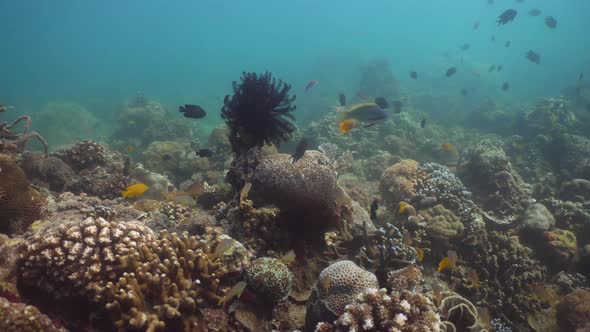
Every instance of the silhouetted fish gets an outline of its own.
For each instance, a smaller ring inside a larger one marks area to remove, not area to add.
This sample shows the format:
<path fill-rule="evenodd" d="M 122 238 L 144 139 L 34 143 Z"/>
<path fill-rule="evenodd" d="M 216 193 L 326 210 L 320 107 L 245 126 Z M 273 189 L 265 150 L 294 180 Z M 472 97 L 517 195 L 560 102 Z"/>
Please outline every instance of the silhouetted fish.
<path fill-rule="evenodd" d="M 313 80 L 309 82 L 305 87 L 305 92 L 306 92 L 318 84 L 318 81 L 317 80 Z"/>
<path fill-rule="evenodd" d="M 497 68 L 497 72 L 498 72 L 502 71 L 503 67 L 502 65 L 498 65 Z"/>
<path fill-rule="evenodd" d="M 504 45 L 506 48 L 510 47 L 511 45 L 511 41 L 506 41 Z"/>
<path fill-rule="evenodd" d="M 201 149 L 199 149 L 195 151 L 196 155 L 200 157 L 210 157 L 214 155 L 214 153 L 212 150 L 205 148 Z"/>
<path fill-rule="evenodd" d="M 465 51 L 469 49 L 470 49 L 470 45 L 469 43 L 465 43 L 465 44 L 461 46 L 461 50 Z"/>
<path fill-rule="evenodd" d="M 545 23 L 547 26 L 548 27 L 552 29 L 556 28 L 557 24 L 557 23 L 556 19 L 551 16 L 549 16 L 545 18 Z"/>
<path fill-rule="evenodd" d="M 389 107 L 389 105 L 386 99 L 382 97 L 378 97 L 374 99 L 375 104 L 376 104 L 383 109 L 385 109 Z"/>
<path fill-rule="evenodd" d="M 291 157 L 292 157 L 293 161 L 293 163 L 295 163 L 304 156 L 305 153 L 308 148 L 308 142 L 306 138 L 302 137 L 298 144 L 294 153 Z"/>
<path fill-rule="evenodd" d="M 182 114 L 183 112 L 184 117 L 197 119 L 202 118 L 206 116 L 206 112 L 200 106 L 196 105 L 193 105 L 187 104 L 183 106 L 179 106 L 179 110 Z"/>
<path fill-rule="evenodd" d="M 531 9 L 528 13 L 528 15 L 534 17 L 539 16 L 542 12 L 541 10 L 537 9 Z"/>
<path fill-rule="evenodd" d="M 417 79 L 418 77 L 418 75 L 416 71 L 411 71 L 410 73 L 410 77 L 413 79 Z"/>
<path fill-rule="evenodd" d="M 422 119 L 420 123 L 420 127 L 423 128 L 427 127 L 426 126 L 426 119 Z"/>
<path fill-rule="evenodd" d="M 508 82 L 504 82 L 501 87 L 502 90 L 504 91 L 508 91 L 510 87 Z"/>
<path fill-rule="evenodd" d="M 467 89 L 463 88 L 460 92 L 462 96 L 467 96 L 468 94 L 468 93 Z"/>
<path fill-rule="evenodd" d="M 532 62 L 536 64 L 540 64 L 540 55 L 537 53 L 531 50 L 529 50 L 526 55 L 526 58 Z"/>
<path fill-rule="evenodd" d="M 493 71 L 496 69 L 496 65 L 494 64 L 493 64 L 489 67 L 488 72 L 492 72 Z"/>
<path fill-rule="evenodd" d="M 490 40 L 492 41 L 490 42 L 495 42 L 496 40 L 495 35 L 491 35 Z"/>
<path fill-rule="evenodd" d="M 583 72 L 580 72 L 579 76 L 578 77 L 578 81 L 581 81 L 583 78 L 584 77 Z"/>
<path fill-rule="evenodd" d="M 499 26 L 504 25 L 507 23 L 512 22 L 517 15 L 517 11 L 513 9 L 509 9 L 505 11 L 498 17 L 498 18 L 497 22 Z"/>
<path fill-rule="evenodd" d="M 340 106 L 345 106 L 346 104 L 346 97 L 343 93 L 339 93 L 339 100 Z"/>
<path fill-rule="evenodd" d="M 480 24 L 479 20 L 478 22 L 477 20 L 473 25 L 473 30 L 477 30 L 479 28 Z"/>
<path fill-rule="evenodd" d="M 378 199 L 374 199 L 370 207 L 370 217 L 371 221 L 375 222 L 377 219 L 377 211 L 379 206 L 379 202 Z"/>
<path fill-rule="evenodd" d="M 396 114 L 398 114 L 402 112 L 403 103 L 401 101 L 397 100 L 393 102 L 393 107 L 395 115 Z"/>
<path fill-rule="evenodd" d="M 446 72 L 445 76 L 449 77 L 453 76 L 457 71 L 456 67 L 450 67 Z"/>
<path fill-rule="evenodd" d="M 487 3 L 490 4 L 490 5 L 495 3 L 495 1 L 493 0 L 487 0 Z"/>

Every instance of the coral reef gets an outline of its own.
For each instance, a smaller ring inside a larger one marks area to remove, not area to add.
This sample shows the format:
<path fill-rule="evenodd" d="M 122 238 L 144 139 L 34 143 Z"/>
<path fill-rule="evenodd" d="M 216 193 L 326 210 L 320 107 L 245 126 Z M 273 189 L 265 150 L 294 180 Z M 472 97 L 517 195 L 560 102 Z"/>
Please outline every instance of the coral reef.
<path fill-rule="evenodd" d="M 554 217 L 544 205 L 540 203 L 536 203 L 529 206 L 525 211 L 522 219 L 521 226 L 524 231 L 546 231 L 555 226 L 556 221 Z"/>
<path fill-rule="evenodd" d="M 293 281 L 293 276 L 287 265 L 278 259 L 266 257 L 262 257 L 252 262 L 246 270 L 246 279 L 249 288 L 250 288 L 265 299 L 275 303 L 285 299 L 289 294 L 291 290 Z"/>
<path fill-rule="evenodd" d="M 387 275 L 387 281 L 386 283 L 389 289 L 393 291 L 403 291 L 401 290 L 419 291 L 421 288 L 421 284 L 424 282 L 423 275 L 419 268 L 415 265 L 409 265 L 405 267 L 397 270 L 389 271 Z"/>
<path fill-rule="evenodd" d="M 71 167 L 62 160 L 51 155 L 45 157 L 43 154 L 35 152 L 25 152 L 22 156 L 21 166 L 31 181 L 36 184 L 44 187 L 48 187 L 50 191 L 61 192 L 71 183 L 77 180 L 77 175 Z"/>
<path fill-rule="evenodd" d="M 566 331 L 586 331 L 590 329 L 590 291 L 586 289 L 576 289 L 561 300 L 557 307 L 557 317 L 559 326 Z"/>
<path fill-rule="evenodd" d="M 439 204 L 431 208 L 420 210 L 419 215 L 423 220 L 424 227 L 426 231 L 427 237 L 431 240 L 432 244 L 441 248 L 440 252 L 445 252 L 450 247 L 452 242 L 460 237 L 464 231 L 464 227 L 460 219 L 442 205 Z"/>
<path fill-rule="evenodd" d="M 47 155 L 48 149 L 48 145 L 44 138 L 40 134 L 35 131 L 29 132 L 29 129 L 31 121 L 31 117 L 27 115 L 17 117 L 12 123 L 0 122 L 0 153 L 9 154 L 19 154 L 25 151 L 27 141 L 35 137 L 40 142 L 44 149 L 44 154 Z M 22 134 L 11 131 L 11 129 L 22 121 L 24 121 L 24 125 Z"/>
<path fill-rule="evenodd" d="M 353 261 L 343 260 L 332 264 L 324 269 L 320 274 L 307 303 L 307 310 L 305 326 L 305 331 L 312 331 L 318 322 L 327 321 L 332 321 L 344 313 L 346 305 L 353 302 L 357 295 L 372 288 L 378 288 L 378 282 L 375 275 L 357 266 Z"/>
<path fill-rule="evenodd" d="M 174 191 L 174 186 L 168 178 L 167 176 L 151 171 L 147 169 L 141 164 L 137 164 L 135 168 L 131 172 L 129 175 L 129 183 L 143 183 L 149 187 L 147 191 L 142 195 L 142 198 L 147 199 L 161 199 L 169 193 L 169 192 Z"/>
<path fill-rule="evenodd" d="M 546 151 L 546 159 L 550 161 L 556 170 L 566 179 L 583 178 L 587 179 L 590 178 L 590 139 L 581 135 L 569 134 L 561 134 L 554 137 Z"/>
<path fill-rule="evenodd" d="M 456 293 L 446 293 L 442 295 L 442 300 L 438 308 L 441 317 L 445 322 L 447 332 L 456 331 L 477 331 L 478 319 L 478 313 L 476 307 L 468 300 Z M 448 327 L 448 324 L 452 324 L 452 328 Z"/>
<path fill-rule="evenodd" d="M 238 154 L 244 153 L 251 148 L 256 146 L 261 147 L 265 144 L 278 143 L 289 138 L 296 127 L 290 120 L 294 119 L 291 112 L 295 110 L 293 103 L 295 96 L 289 96 L 290 85 L 274 79 L 269 71 L 261 75 L 244 72 L 240 83 L 233 82 L 233 96 L 226 96 L 222 110 L 222 116 L 230 130 L 230 141 L 233 151 Z"/>
<path fill-rule="evenodd" d="M 55 326 L 50 318 L 43 314 L 35 307 L 30 305 L 26 305 L 22 303 L 12 303 L 0 296 L 0 330 L 5 331 L 34 332 L 40 331 L 47 332 L 65 332 L 66 330 L 60 327 Z"/>
<path fill-rule="evenodd" d="M 407 159 L 401 161 L 386 169 L 382 174 L 379 187 L 382 199 L 391 207 L 395 207 L 402 201 L 410 201 L 416 193 L 417 187 L 421 185 L 422 181 L 426 179 L 426 174 L 422 173 L 418 170 L 419 164 L 417 161 Z"/>
<path fill-rule="evenodd" d="M 545 244 L 545 249 L 542 256 L 546 263 L 551 267 L 557 269 L 565 268 L 571 265 L 578 256 L 577 251 L 578 251 L 576 235 L 570 231 L 561 229 L 552 229 L 554 230 L 544 232 Z"/>
<path fill-rule="evenodd" d="M 146 168 L 153 172 L 164 174 L 179 184 L 179 181 L 190 177 L 196 167 L 197 157 L 188 142 L 170 141 L 154 141 L 148 145 L 142 153 L 142 159 Z"/>
<path fill-rule="evenodd" d="M 370 289 L 358 295 L 352 303 L 346 306 L 343 314 L 334 322 L 334 326 L 328 323 L 319 323 L 315 331 L 398 331 L 402 332 L 421 331 L 442 331 L 442 324 L 434 306 L 428 298 L 421 294 L 408 291 L 394 292 L 388 294 L 386 289 Z"/>
<path fill-rule="evenodd" d="M 31 187 L 23 171 L 8 154 L 0 154 L 0 232 L 12 234 L 24 232 L 31 224 L 42 216 L 42 212 L 45 204 L 45 198 L 36 190 Z"/>

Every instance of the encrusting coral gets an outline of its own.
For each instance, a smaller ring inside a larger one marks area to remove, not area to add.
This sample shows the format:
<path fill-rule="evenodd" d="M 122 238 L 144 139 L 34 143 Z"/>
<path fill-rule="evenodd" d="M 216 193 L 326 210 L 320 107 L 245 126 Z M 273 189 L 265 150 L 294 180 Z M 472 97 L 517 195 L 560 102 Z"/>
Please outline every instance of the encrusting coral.
<path fill-rule="evenodd" d="M 415 293 L 405 290 L 388 294 L 386 289 L 370 289 L 358 295 L 352 303 L 346 306 L 343 314 L 333 324 L 327 323 L 319 323 L 315 331 L 322 332 L 326 331 L 353 332 L 368 331 L 372 332 L 385 331 L 407 332 L 426 331 L 442 331 L 442 323 L 434 305 L 427 297 L 419 293 Z"/>
<path fill-rule="evenodd" d="M 47 332 L 65 332 L 66 330 L 60 327 L 55 326 L 50 318 L 43 314 L 35 307 L 30 305 L 26 305 L 22 303 L 13 303 L 2 297 L 0 297 L 0 331 L 36 332 L 40 331 Z"/>
<path fill-rule="evenodd" d="M 32 188 L 23 171 L 8 154 L 0 154 L 0 232 L 12 234 L 25 231 L 31 224 L 42 216 L 43 207 L 45 203 L 45 198 L 36 190 Z"/>

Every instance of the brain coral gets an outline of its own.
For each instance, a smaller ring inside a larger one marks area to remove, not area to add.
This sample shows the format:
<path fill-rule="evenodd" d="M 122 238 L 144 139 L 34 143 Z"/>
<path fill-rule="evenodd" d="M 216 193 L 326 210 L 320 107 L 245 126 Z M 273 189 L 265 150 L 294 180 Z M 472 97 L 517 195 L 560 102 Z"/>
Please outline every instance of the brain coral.
<path fill-rule="evenodd" d="M 391 206 L 395 206 L 402 201 L 409 201 L 415 194 L 415 192 L 420 180 L 424 175 L 418 170 L 419 162 L 409 159 L 405 159 L 388 168 L 383 173 L 379 185 L 380 192 L 384 201 Z"/>
<path fill-rule="evenodd" d="M 10 303 L 7 299 L 0 297 L 0 331 L 36 332 L 38 331 L 49 332 L 65 331 L 64 329 L 56 327 L 53 323 L 50 318 L 40 312 L 36 307 L 19 303 Z"/>
<path fill-rule="evenodd" d="M 5 233 L 11 233 L 23 231 L 32 223 L 41 217 L 42 210 L 45 200 L 37 191 L 30 186 L 25 174 L 22 170 L 8 155 L 0 154 L 0 232 Z"/>
<path fill-rule="evenodd" d="M 371 288 L 379 288 L 377 278 L 374 274 L 359 267 L 353 262 L 348 260 L 341 260 L 325 268 L 320 274 L 307 304 L 306 330 L 312 330 L 316 323 L 322 321 L 331 321 L 343 313 L 346 305 L 351 304 L 357 295 Z"/>
<path fill-rule="evenodd" d="M 287 265 L 278 259 L 265 257 L 255 260 L 246 270 L 246 280 L 250 288 L 267 299 L 276 302 L 283 300 L 288 296 L 291 290 L 293 281 L 293 276 Z"/>
<path fill-rule="evenodd" d="M 335 327 L 330 328 L 330 323 L 320 323 L 316 331 L 357 331 L 395 331 L 404 332 L 427 331 L 441 331 L 441 321 L 432 302 L 422 294 L 408 291 L 394 292 L 388 295 L 386 289 L 369 289 L 356 297 L 353 303 L 347 305 L 344 312 L 335 322 Z"/>
<path fill-rule="evenodd" d="M 19 288 L 24 288 L 25 294 L 34 296 L 36 289 L 55 298 L 59 298 L 71 296 L 84 296 L 98 284 L 106 280 L 111 280 L 116 277 L 118 264 L 115 258 L 129 253 L 133 249 L 155 240 L 153 233 L 150 229 L 135 221 L 125 222 L 109 222 L 102 218 L 95 219 L 90 217 L 81 222 L 74 222 L 61 224 L 36 233 L 29 238 L 19 260 Z"/>
<path fill-rule="evenodd" d="M 450 241 L 454 240 L 462 234 L 464 227 L 460 219 L 449 210 L 445 209 L 443 205 L 439 204 L 431 208 L 420 210 L 419 215 L 424 218 L 428 237 L 439 244 L 448 246 Z"/>

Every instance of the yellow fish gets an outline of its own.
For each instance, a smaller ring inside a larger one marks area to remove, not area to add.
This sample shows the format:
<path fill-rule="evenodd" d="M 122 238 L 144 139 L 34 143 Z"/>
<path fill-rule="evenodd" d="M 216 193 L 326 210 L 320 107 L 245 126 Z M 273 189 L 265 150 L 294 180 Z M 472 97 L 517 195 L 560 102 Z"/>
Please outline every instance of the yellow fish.
<path fill-rule="evenodd" d="M 341 134 L 347 133 L 357 126 L 359 123 L 359 121 L 354 119 L 346 119 L 339 123 L 339 130 Z"/>
<path fill-rule="evenodd" d="M 247 285 L 248 284 L 244 281 L 240 281 L 232 287 L 224 297 L 219 300 L 218 305 L 226 306 L 228 304 L 235 298 L 240 298 L 245 289 Z"/>
<path fill-rule="evenodd" d="M 424 258 L 424 250 L 420 248 L 418 248 L 416 249 L 417 257 L 417 262 L 422 262 Z"/>
<path fill-rule="evenodd" d="M 122 193 L 122 196 L 126 198 L 133 198 L 138 197 L 144 194 L 149 188 L 148 186 L 142 183 L 137 183 L 127 187 Z"/>
<path fill-rule="evenodd" d="M 447 268 L 449 268 L 451 267 L 451 263 L 449 258 L 448 257 L 444 257 L 439 263 L 437 270 L 437 272 L 440 272 Z"/>

